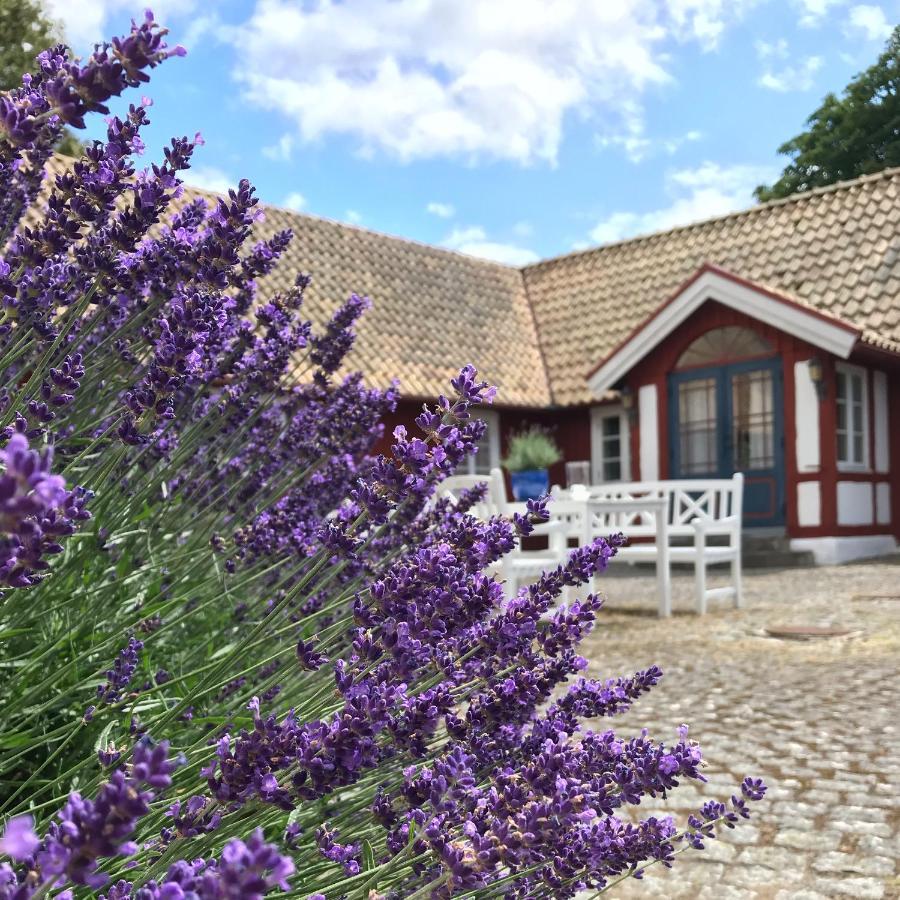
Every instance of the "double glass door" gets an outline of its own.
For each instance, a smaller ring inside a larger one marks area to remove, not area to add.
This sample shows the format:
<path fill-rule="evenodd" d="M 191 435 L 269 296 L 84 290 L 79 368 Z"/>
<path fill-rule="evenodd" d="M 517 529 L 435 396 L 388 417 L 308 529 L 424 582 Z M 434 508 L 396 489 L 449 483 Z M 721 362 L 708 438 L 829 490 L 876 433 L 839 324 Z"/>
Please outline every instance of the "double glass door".
<path fill-rule="evenodd" d="M 778 358 L 678 372 L 670 376 L 669 399 L 671 470 L 675 478 L 726 478 L 739 471 L 745 474 L 744 519 L 747 526 L 768 526 L 784 524 L 784 468 L 781 365 Z"/>

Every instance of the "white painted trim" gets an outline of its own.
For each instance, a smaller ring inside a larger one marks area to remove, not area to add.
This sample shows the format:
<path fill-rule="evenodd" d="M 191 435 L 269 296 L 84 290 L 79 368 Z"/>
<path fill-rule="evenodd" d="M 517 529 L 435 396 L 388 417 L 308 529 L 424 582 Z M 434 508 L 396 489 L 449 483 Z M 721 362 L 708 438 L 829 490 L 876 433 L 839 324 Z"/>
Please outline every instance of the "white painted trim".
<path fill-rule="evenodd" d="M 804 481 L 797 484 L 798 525 L 802 527 L 815 527 L 821 525 L 821 486 L 819 481 Z"/>
<path fill-rule="evenodd" d="M 590 411 L 591 419 L 591 484 L 597 484 L 604 483 L 602 477 L 604 459 L 603 454 L 602 423 L 606 418 L 618 417 L 620 421 L 620 461 L 622 476 L 621 481 L 631 481 L 630 434 L 630 425 L 629 416 L 622 405 L 603 405 L 592 407 Z"/>
<path fill-rule="evenodd" d="M 800 473 L 818 472 L 820 466 L 820 424 L 819 419 L 820 403 L 816 386 L 810 374 L 809 361 L 795 361 L 794 370 L 795 394 L 795 446 L 797 469 Z"/>
<path fill-rule="evenodd" d="M 793 538 L 790 543 L 790 549 L 797 551 L 812 551 L 817 565 L 835 565 L 861 559 L 876 557 L 896 552 L 897 542 L 893 535 L 871 535 L 873 536 L 801 538 Z"/>
<path fill-rule="evenodd" d="M 860 366 L 843 363 L 836 363 L 836 373 L 841 372 L 848 376 L 856 376 L 861 379 L 862 393 L 862 435 L 863 457 L 861 461 L 845 461 L 837 460 L 837 468 L 839 472 L 870 472 L 870 448 L 869 397 L 868 370 Z M 852 429 L 848 434 L 847 449 L 851 450 Z M 848 424 L 851 415 L 848 409 Z M 837 407 L 837 395 L 834 403 Z M 834 439 L 837 440 L 837 433 Z"/>
<path fill-rule="evenodd" d="M 873 371 L 873 389 L 874 439 L 875 451 L 874 467 L 876 472 L 884 473 L 889 471 L 889 426 L 887 376 L 883 371 Z"/>
<path fill-rule="evenodd" d="M 839 525 L 855 526 L 870 525 L 874 522 L 874 510 L 873 487 L 870 482 L 850 481 L 838 481 L 837 486 L 837 521 Z"/>
<path fill-rule="evenodd" d="M 653 481 L 659 479 L 659 456 L 660 452 L 658 426 L 658 402 L 656 384 L 642 385 L 638 391 L 639 436 L 640 440 L 639 460 L 641 481 Z"/>
<path fill-rule="evenodd" d="M 876 520 L 877 524 L 891 524 L 891 486 L 889 482 L 877 483 L 875 490 L 876 494 Z"/>
<path fill-rule="evenodd" d="M 465 471 L 469 474 L 488 474 L 491 470 L 500 468 L 501 447 L 500 420 L 499 413 L 495 410 L 477 408 L 473 412 L 474 416 L 484 420 L 487 425 L 487 436 L 488 440 L 489 464 L 487 471 L 476 472 L 476 464 L 477 454 L 472 454 L 467 457 Z"/>
<path fill-rule="evenodd" d="M 662 309 L 623 346 L 618 349 L 587 381 L 595 395 L 601 396 L 612 387 L 706 301 L 713 300 L 806 341 L 843 359 L 847 359 L 858 338 L 858 333 L 790 303 L 784 302 L 714 271 L 705 271 Z"/>

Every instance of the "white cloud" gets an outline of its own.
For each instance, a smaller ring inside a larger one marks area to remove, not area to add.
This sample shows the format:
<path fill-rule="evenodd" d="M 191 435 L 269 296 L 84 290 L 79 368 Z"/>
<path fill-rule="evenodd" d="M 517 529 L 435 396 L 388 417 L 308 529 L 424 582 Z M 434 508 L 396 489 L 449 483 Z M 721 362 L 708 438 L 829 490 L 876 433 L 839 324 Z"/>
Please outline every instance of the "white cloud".
<path fill-rule="evenodd" d="M 287 208 L 295 211 L 299 211 L 305 208 L 307 202 L 305 197 L 299 192 L 294 191 L 287 194 L 283 200 L 282 205 Z"/>
<path fill-rule="evenodd" d="M 345 214 L 345 218 L 347 222 L 358 225 L 363 222 L 363 217 L 361 213 L 356 210 L 352 209 L 348 209 Z"/>
<path fill-rule="evenodd" d="M 47 0 L 46 8 L 49 15 L 63 24 L 67 40 L 78 55 L 91 52 L 94 43 L 110 38 L 114 34 L 127 34 L 131 18 L 140 21 L 148 4 L 142 0 L 85 0 L 79 3 L 68 0 Z M 196 0 L 153 0 L 152 7 L 156 21 L 171 27 L 173 19 L 183 18 L 193 13 L 197 6 Z M 188 25 L 187 32 L 196 42 L 208 22 L 209 16 L 196 17 L 192 27 Z M 173 43 L 187 42 L 185 37 L 169 41 Z M 204 28 L 198 26 L 202 20 Z"/>
<path fill-rule="evenodd" d="M 778 171 L 766 166 L 738 165 L 723 166 L 712 162 L 706 162 L 696 168 L 677 170 L 668 174 L 666 181 L 667 191 L 672 199 L 669 205 L 647 212 L 617 211 L 597 223 L 589 235 L 594 243 L 606 243 L 641 234 L 645 234 L 722 215 L 752 204 L 752 191 L 757 185 L 774 177 Z"/>
<path fill-rule="evenodd" d="M 662 152 L 672 155 L 686 143 L 699 140 L 703 135 L 697 130 L 689 130 L 683 134 L 668 138 L 662 137 L 650 139 L 647 134 L 642 109 L 631 100 L 625 100 L 620 103 L 620 110 L 623 120 L 624 127 L 621 131 L 598 135 L 595 140 L 598 148 L 617 147 L 622 149 L 629 160 L 634 163 L 639 163 L 652 156 Z"/>
<path fill-rule="evenodd" d="M 238 179 L 233 178 L 220 168 L 213 166 L 192 166 L 184 175 L 185 183 L 191 186 L 223 194 L 228 192 L 228 190 L 237 186 Z"/>
<path fill-rule="evenodd" d="M 781 93 L 796 91 L 805 91 L 811 89 L 815 82 L 815 75 L 822 67 L 825 61 L 819 56 L 810 56 L 795 66 L 789 65 L 777 70 L 767 68 L 759 78 L 757 82 L 761 87 Z"/>
<path fill-rule="evenodd" d="M 789 53 L 789 47 L 787 41 L 780 37 L 777 41 L 769 42 L 761 40 L 756 41 L 755 47 L 758 58 L 762 60 L 773 59 L 784 59 L 788 57 Z"/>
<path fill-rule="evenodd" d="M 452 217 L 455 213 L 455 209 L 452 204 L 433 201 L 427 204 L 426 209 L 427 212 L 439 218 L 447 219 Z"/>
<path fill-rule="evenodd" d="M 295 141 L 293 136 L 289 134 L 283 134 L 274 145 L 264 146 L 261 151 L 263 155 L 272 160 L 277 161 L 290 161 Z"/>
<path fill-rule="evenodd" d="M 819 27 L 827 16 L 831 8 L 842 5 L 846 0 L 796 0 L 796 4 L 799 8 L 800 12 L 799 24 L 804 27 Z"/>
<path fill-rule="evenodd" d="M 872 5 L 857 5 L 850 9 L 846 26 L 846 30 L 850 35 L 863 38 L 870 41 L 884 40 L 892 33 L 892 27 L 881 7 Z"/>
<path fill-rule="evenodd" d="M 556 161 L 566 116 L 576 113 L 602 120 L 613 132 L 625 96 L 639 112 L 641 96 L 651 87 L 669 82 L 669 44 L 690 41 L 706 49 L 714 46 L 726 24 L 753 0 L 634 0 L 625 4 L 590 0 L 489 0 L 404 0 L 375 4 L 367 0 L 312 0 L 303 4 L 286 0 L 258 0 L 249 21 L 232 31 L 232 40 L 242 53 L 234 74 L 250 103 L 285 114 L 305 142 L 336 134 L 351 136 L 365 156 L 382 151 L 401 160 L 438 156 L 491 157 L 525 164 Z"/>
<path fill-rule="evenodd" d="M 441 244 L 446 247 L 469 255 L 483 258 L 513 266 L 521 266 L 538 260 L 538 255 L 530 249 L 516 245 L 489 240 L 484 229 L 478 225 L 462 228 L 454 228 Z"/>

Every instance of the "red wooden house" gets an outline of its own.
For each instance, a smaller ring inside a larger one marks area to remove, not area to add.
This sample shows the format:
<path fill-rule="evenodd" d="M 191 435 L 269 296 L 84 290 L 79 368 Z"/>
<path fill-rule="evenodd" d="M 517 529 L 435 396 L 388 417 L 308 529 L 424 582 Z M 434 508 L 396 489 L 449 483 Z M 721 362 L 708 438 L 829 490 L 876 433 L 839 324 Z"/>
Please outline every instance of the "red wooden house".
<path fill-rule="evenodd" d="M 490 428 L 472 469 L 485 471 L 497 464 L 509 434 L 529 422 L 542 422 L 554 431 L 568 461 L 588 461 L 593 481 L 726 476 L 741 470 L 746 475 L 745 528 L 784 535 L 792 548 L 812 551 L 818 561 L 841 561 L 891 551 L 900 529 L 900 168 L 719 218 L 515 268 L 317 218 L 269 207 L 261 233 L 292 227 L 297 239 L 266 289 L 282 287 L 301 268 L 315 275 L 309 301 L 312 318 L 323 319 L 350 289 L 371 296 L 375 305 L 363 324 L 352 362 L 375 385 L 398 376 L 405 394 L 394 420 L 410 425 L 421 403 L 442 391 L 458 366 L 471 361 L 500 389 L 498 406 L 486 412 Z M 561 463 L 551 475 L 563 483 L 566 471 Z"/>

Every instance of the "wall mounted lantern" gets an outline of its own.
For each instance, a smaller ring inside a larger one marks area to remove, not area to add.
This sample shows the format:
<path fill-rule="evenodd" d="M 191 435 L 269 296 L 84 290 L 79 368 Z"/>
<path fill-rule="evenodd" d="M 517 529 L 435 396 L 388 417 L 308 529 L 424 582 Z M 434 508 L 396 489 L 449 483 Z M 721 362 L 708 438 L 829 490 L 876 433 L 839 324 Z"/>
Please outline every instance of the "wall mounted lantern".
<path fill-rule="evenodd" d="M 822 360 L 817 357 L 812 357 L 807 364 L 810 378 L 816 390 L 819 400 L 825 399 L 825 386 Z"/>
<path fill-rule="evenodd" d="M 620 395 L 623 409 L 631 422 L 635 419 L 637 411 L 635 407 L 635 400 L 634 393 L 630 386 L 626 385 L 620 389 Z"/>

